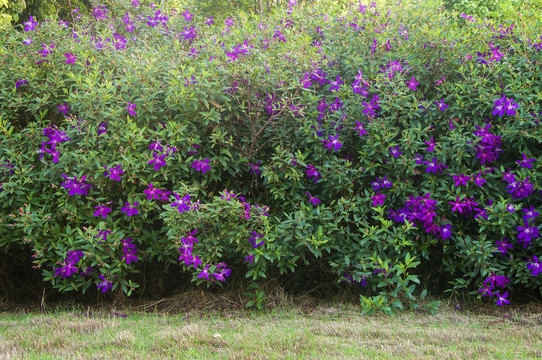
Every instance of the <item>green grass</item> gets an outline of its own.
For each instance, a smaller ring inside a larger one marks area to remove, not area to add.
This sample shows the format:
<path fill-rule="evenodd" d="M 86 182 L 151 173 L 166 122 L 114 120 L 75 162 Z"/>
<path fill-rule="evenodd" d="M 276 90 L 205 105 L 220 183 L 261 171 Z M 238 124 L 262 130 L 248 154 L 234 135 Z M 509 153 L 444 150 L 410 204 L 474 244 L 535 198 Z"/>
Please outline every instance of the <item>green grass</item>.
<path fill-rule="evenodd" d="M 342 359 L 451 358 L 464 359 L 487 358 L 513 359 L 542 357 L 542 315 L 515 311 L 490 315 L 476 315 L 442 309 L 437 315 L 406 313 L 392 317 L 359 315 L 359 308 L 342 306 L 318 308 L 310 313 L 303 312 L 301 308 L 292 307 L 264 312 L 237 311 L 233 312 L 196 312 L 174 315 L 127 312 L 125 319 L 103 310 L 89 315 L 66 311 L 57 314 L 21 313 L 0 313 L 0 358 L 43 359 L 245 359 Z"/>

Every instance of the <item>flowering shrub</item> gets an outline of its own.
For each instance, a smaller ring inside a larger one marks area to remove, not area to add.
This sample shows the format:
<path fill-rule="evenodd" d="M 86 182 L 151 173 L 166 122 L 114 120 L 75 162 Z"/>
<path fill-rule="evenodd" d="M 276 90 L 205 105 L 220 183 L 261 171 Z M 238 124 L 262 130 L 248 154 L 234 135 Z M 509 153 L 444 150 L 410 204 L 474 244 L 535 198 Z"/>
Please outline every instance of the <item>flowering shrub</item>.
<path fill-rule="evenodd" d="M 41 269 L 45 280 L 61 290 L 133 291 L 137 286 L 133 276 L 146 262 L 178 263 L 197 284 L 220 284 L 236 273 L 256 281 L 272 272 L 288 273 L 318 257 L 341 283 L 358 284 L 364 311 L 391 312 L 409 306 L 413 309 L 436 281 L 450 291 L 493 298 L 499 306 L 526 291 L 541 292 L 540 255 L 542 150 L 540 80 L 536 73 L 542 60 L 542 37 L 534 27 L 485 22 L 400 2 L 390 9 L 377 9 L 374 4 L 322 8 L 293 3 L 263 20 L 247 16 L 214 21 L 189 11 L 165 13 L 157 6 L 134 1 L 93 8 L 91 19 L 80 19 L 73 27 L 50 21 L 8 32 L 0 67 L 2 84 L 0 116 L 0 248 L 23 244 L 33 249 L 35 266 Z"/>

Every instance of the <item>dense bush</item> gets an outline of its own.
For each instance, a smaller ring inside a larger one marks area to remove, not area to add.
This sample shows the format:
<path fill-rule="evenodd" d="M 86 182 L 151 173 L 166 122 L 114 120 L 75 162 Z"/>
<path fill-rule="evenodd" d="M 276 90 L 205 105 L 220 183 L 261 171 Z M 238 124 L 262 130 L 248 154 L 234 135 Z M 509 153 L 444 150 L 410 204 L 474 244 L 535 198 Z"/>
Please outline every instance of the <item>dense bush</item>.
<path fill-rule="evenodd" d="M 347 9 L 294 4 L 265 18 L 243 14 L 220 22 L 185 11 L 164 13 L 157 7 L 119 1 L 115 6 L 93 8 L 91 19 L 82 17 L 72 28 L 63 22 L 25 22 L 22 28 L 5 32 L 0 55 L 0 142 L 0 248 L 31 247 L 35 266 L 43 271 L 44 279 L 63 291 L 97 288 L 104 292 L 119 288 L 129 294 L 136 288 L 135 275 L 148 262 L 179 263 L 197 284 L 221 284 L 232 272 L 257 281 L 272 272 L 289 273 L 317 258 L 327 265 L 319 270 L 335 274 L 339 282 L 359 286 L 364 311 L 394 311 L 408 305 L 415 308 L 431 283 L 437 282 L 453 292 L 494 297 L 501 306 L 509 293 L 540 292 L 540 180 L 542 173 L 540 69 L 542 40 L 535 28 L 485 22 L 466 15 L 458 16 L 404 1 L 386 10 L 359 3 Z M 256 287 L 251 304 L 260 305 L 266 296 Z"/>

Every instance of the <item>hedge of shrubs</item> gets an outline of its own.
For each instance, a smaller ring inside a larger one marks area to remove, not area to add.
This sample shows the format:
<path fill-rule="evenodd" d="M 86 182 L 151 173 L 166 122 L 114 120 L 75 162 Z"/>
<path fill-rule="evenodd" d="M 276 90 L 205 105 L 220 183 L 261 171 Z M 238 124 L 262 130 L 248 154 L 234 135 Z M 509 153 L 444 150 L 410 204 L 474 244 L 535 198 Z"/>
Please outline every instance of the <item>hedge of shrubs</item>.
<path fill-rule="evenodd" d="M 256 284 L 271 272 L 290 274 L 316 258 L 327 265 L 321 271 L 335 275 L 337 282 L 358 286 L 364 312 L 418 308 L 431 282 L 438 282 L 454 293 L 490 298 L 499 305 L 542 290 L 541 215 L 542 141 L 542 33 L 529 20 L 529 7 L 523 13 L 522 24 L 494 22 L 405 1 L 387 8 L 358 3 L 346 8 L 324 3 L 305 5 L 294 2 L 262 19 L 253 13 L 225 19 L 206 18 L 188 9 L 166 13 L 152 3 L 119 0 L 114 6 L 94 6 L 91 18 L 77 17 L 74 24 L 59 20 L 37 23 L 31 17 L 21 27 L 4 32 L 0 53 L 0 250 L 32 248 L 34 265 L 42 271 L 43 279 L 62 291 L 122 291 L 129 295 L 138 287 L 134 275 L 147 263 L 174 263 L 191 274 L 193 283 L 219 286 L 233 274 L 255 280 L 252 304 L 260 306 L 266 299 Z"/>

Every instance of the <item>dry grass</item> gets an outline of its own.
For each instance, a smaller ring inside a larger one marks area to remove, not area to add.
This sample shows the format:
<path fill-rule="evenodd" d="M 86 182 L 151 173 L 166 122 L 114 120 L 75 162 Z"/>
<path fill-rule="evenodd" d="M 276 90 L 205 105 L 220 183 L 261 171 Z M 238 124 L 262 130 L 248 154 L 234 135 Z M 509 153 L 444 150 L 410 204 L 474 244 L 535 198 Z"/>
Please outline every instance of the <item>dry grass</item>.
<path fill-rule="evenodd" d="M 302 306 L 291 306 L 266 312 L 224 311 L 201 311 L 172 315 L 132 311 L 124 318 L 112 315 L 111 311 L 98 311 L 86 314 L 65 312 L 60 314 L 26 314 L 6 313 L 0 314 L 0 359 L 216 359 L 387 359 L 398 358 L 431 359 L 542 358 L 542 316 L 540 312 L 514 310 L 484 314 L 461 313 L 446 308 L 436 315 L 409 313 L 392 317 L 359 315 L 359 309 L 352 306 L 342 305 L 334 307 L 316 307 L 308 315 Z"/>

